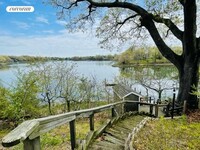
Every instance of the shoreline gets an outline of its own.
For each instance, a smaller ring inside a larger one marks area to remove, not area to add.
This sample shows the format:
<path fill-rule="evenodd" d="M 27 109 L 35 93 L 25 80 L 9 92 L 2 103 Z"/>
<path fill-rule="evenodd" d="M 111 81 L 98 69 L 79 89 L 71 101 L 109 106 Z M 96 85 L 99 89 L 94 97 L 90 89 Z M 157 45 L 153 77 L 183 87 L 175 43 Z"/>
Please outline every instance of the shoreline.
<path fill-rule="evenodd" d="M 133 63 L 135 64 L 132 63 L 130 64 L 113 64 L 112 67 L 126 68 L 130 67 L 141 66 L 173 66 L 173 64 L 171 63 L 145 63 L 147 64 L 141 63 Z"/>

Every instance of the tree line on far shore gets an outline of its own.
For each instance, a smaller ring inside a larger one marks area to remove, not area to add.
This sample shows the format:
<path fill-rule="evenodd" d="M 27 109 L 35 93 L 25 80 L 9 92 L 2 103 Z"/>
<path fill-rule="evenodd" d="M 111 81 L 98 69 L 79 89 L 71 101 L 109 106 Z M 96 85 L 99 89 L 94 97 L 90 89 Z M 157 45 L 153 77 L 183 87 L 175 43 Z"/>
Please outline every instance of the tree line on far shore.
<path fill-rule="evenodd" d="M 8 56 L 0 55 L 0 65 L 3 64 L 21 63 L 25 62 L 29 62 L 48 61 L 60 61 L 64 60 L 79 61 L 116 61 L 116 64 L 119 65 L 128 65 L 135 64 L 160 63 L 169 63 L 169 61 L 161 55 L 161 54 L 156 47 L 131 47 L 126 50 L 125 51 L 118 54 L 108 55 L 103 55 L 87 56 L 83 56 L 63 57 L 52 57 L 32 56 L 25 56 L 27 55 L 21 56 Z M 179 47 L 175 47 L 173 48 L 176 54 L 181 54 L 181 48 Z"/>
<path fill-rule="evenodd" d="M 125 51 L 115 57 L 116 62 L 117 60 L 117 65 L 123 65 L 140 64 L 154 64 L 165 63 L 169 63 L 169 61 L 160 53 L 156 47 L 130 47 Z M 179 47 L 173 47 L 174 52 L 178 54 L 179 56 L 181 53 L 181 48 Z"/>
<path fill-rule="evenodd" d="M 50 57 L 34 56 L 25 56 L 27 55 L 21 56 L 10 56 L 0 55 L 0 65 L 3 64 L 21 63 L 27 62 L 31 62 L 48 61 L 61 61 L 65 60 L 80 61 L 110 61 L 115 60 L 113 59 L 117 56 L 115 55 L 104 55 L 88 56 L 82 56 L 66 57 Z"/>

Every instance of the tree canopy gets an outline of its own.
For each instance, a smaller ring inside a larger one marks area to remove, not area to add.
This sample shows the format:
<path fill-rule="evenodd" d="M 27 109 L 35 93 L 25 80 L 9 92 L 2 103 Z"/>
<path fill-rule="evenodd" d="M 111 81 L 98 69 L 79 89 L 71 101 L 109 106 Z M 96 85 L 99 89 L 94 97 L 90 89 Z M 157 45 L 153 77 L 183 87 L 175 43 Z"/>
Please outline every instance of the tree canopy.
<path fill-rule="evenodd" d="M 197 35 L 197 30 L 198 22 L 197 24 L 198 9 L 197 4 L 200 0 L 147 0 L 143 1 L 131 0 L 48 0 L 48 2 L 58 8 L 58 14 L 59 18 L 65 18 L 67 21 L 67 28 L 73 31 L 81 30 L 84 31 L 90 27 L 88 25 L 98 26 L 96 32 L 98 37 L 101 38 L 100 44 L 107 49 L 117 45 L 124 45 L 126 41 L 133 40 L 137 37 L 141 37 L 144 42 L 149 41 L 145 37 L 144 33 L 148 33 L 162 55 L 172 63 L 175 65 L 179 72 L 179 89 L 178 100 L 181 104 L 185 100 L 187 100 L 188 108 L 192 109 L 197 108 L 198 104 L 197 97 L 191 94 L 190 94 L 198 84 L 199 72 L 198 74 L 199 66 L 200 39 Z M 176 54 L 167 42 L 167 38 L 175 40 L 181 44 L 182 48 L 182 54 L 180 55 Z M 131 42 L 137 42 L 137 40 Z"/>

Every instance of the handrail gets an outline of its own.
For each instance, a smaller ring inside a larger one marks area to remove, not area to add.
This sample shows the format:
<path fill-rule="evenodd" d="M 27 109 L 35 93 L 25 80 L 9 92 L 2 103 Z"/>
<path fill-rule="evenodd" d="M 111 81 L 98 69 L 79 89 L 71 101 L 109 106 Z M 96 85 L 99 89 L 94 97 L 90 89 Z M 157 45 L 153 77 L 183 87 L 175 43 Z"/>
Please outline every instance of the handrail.
<path fill-rule="evenodd" d="M 150 114 L 152 114 L 153 108 L 155 105 L 155 115 L 157 118 L 158 114 L 158 107 L 165 106 L 163 105 L 155 104 L 139 102 L 137 101 L 122 101 L 118 102 L 93 108 L 75 111 L 62 114 L 45 117 L 26 121 L 22 123 L 17 127 L 6 135 L 2 140 L 2 145 L 5 147 L 10 147 L 18 144 L 21 142 L 25 143 L 24 144 L 24 149 L 32 150 L 36 150 L 40 149 L 40 135 L 49 131 L 50 130 L 67 123 L 69 123 L 70 127 L 71 145 L 72 149 L 74 149 L 76 145 L 75 128 L 75 119 L 80 118 L 90 118 L 90 124 L 89 122 L 91 132 L 92 131 L 94 130 L 94 114 L 97 113 L 107 110 L 111 109 L 111 118 L 116 117 L 117 113 L 115 112 L 118 111 L 114 108 L 118 105 L 122 105 L 126 103 L 134 103 L 138 104 L 149 105 L 150 109 Z"/>
<path fill-rule="evenodd" d="M 25 139 L 31 140 L 35 139 L 35 138 L 40 136 L 43 133 L 45 133 L 54 128 L 70 122 L 76 119 L 76 118 L 87 117 L 88 117 L 93 114 L 107 110 L 112 108 L 118 105 L 125 103 L 126 102 L 120 101 L 122 102 L 118 102 L 106 105 L 93 108 L 89 109 L 80 110 L 66 113 L 57 115 L 50 116 L 42 118 L 30 120 L 26 121 L 22 123 L 17 127 L 5 136 L 2 140 L 2 145 L 5 147 L 10 147 L 18 144 L 22 141 L 27 140 Z"/>

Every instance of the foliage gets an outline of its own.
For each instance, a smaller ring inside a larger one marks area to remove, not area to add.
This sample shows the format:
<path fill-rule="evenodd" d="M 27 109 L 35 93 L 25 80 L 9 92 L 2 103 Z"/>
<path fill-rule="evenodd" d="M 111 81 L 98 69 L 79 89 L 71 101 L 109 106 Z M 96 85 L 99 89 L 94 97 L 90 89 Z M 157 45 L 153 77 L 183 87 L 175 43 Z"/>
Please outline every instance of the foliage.
<path fill-rule="evenodd" d="M 11 62 L 12 62 L 12 59 L 8 56 L 0 56 L 0 63 Z"/>
<path fill-rule="evenodd" d="M 63 60 L 66 58 L 54 57 L 48 57 L 32 56 L 25 56 L 27 55 L 21 56 L 6 56 L 0 55 L 0 63 L 13 63 L 20 62 L 18 63 L 25 62 L 34 62 L 43 61 L 56 60 L 54 61 L 59 60 Z"/>
<path fill-rule="evenodd" d="M 8 89 L 1 87 L 0 90 L 1 97 L 0 106 L 1 107 L 0 116 L 1 118 L 6 119 L 6 118 L 10 120 L 17 121 L 24 118 L 25 117 L 37 117 L 39 114 L 38 107 L 39 109 L 39 102 L 37 98 L 37 95 L 39 91 L 38 85 L 36 83 L 37 78 L 36 77 L 33 72 L 25 73 L 23 73 L 19 71 L 15 83 Z"/>
<path fill-rule="evenodd" d="M 38 84 L 35 82 L 39 79 L 35 76 L 35 73 L 34 72 L 30 72 L 26 73 L 23 71 L 19 71 L 17 75 L 17 79 L 15 85 L 14 84 L 12 90 L 11 88 L 10 100 L 9 100 L 11 104 L 10 107 L 10 114 L 12 114 L 13 115 L 8 118 L 14 118 L 18 120 L 19 119 L 25 117 L 35 117 L 39 115 L 39 111 L 38 110 L 39 106 L 39 102 L 37 98 L 37 93 L 38 95 L 39 89 Z"/>
<path fill-rule="evenodd" d="M 165 63 L 169 63 L 169 61 L 165 59 L 162 55 L 158 50 L 156 47 L 133 47 L 133 46 L 128 49 L 120 54 L 116 56 L 115 60 L 117 60 L 119 66 L 120 65 L 124 65 L 139 64 L 146 64 Z M 182 53 L 181 52 L 181 48 L 179 47 L 173 47 L 174 52 L 178 54 Z"/>
<path fill-rule="evenodd" d="M 0 118 L 2 119 L 7 117 L 8 115 L 7 116 L 6 112 L 9 106 L 8 95 L 9 97 L 9 90 L 5 89 L 7 88 L 1 87 L 0 88 L 0 96 L 1 94 L 0 99 Z"/>
<path fill-rule="evenodd" d="M 114 59 L 115 55 L 98 55 L 94 56 L 82 56 L 78 57 L 80 56 L 75 56 L 70 58 L 66 58 L 67 60 L 80 61 L 90 60 L 93 61 L 112 61 Z"/>
<path fill-rule="evenodd" d="M 141 130 L 137 135 L 137 136 L 133 142 L 134 148 L 137 149 L 141 150 L 145 149 L 159 149 L 170 150 L 183 149 L 181 150 L 188 149 L 200 149 L 199 139 L 200 131 L 200 123 L 194 123 L 196 122 L 189 123 L 187 122 L 187 118 L 186 116 L 182 116 L 182 118 L 178 119 L 173 119 L 173 120 L 161 118 L 158 120 L 152 121 L 150 122 L 143 128 Z"/>

